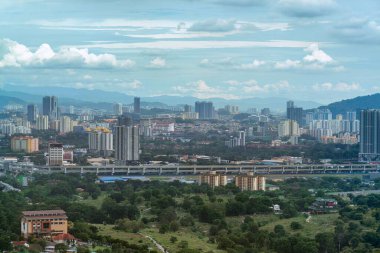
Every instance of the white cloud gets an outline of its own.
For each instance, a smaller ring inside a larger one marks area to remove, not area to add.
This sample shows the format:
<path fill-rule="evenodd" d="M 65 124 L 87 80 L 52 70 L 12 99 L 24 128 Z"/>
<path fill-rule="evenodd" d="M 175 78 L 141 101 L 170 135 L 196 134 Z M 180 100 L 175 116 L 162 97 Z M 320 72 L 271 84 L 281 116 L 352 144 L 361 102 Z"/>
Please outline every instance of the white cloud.
<path fill-rule="evenodd" d="M 313 85 L 313 89 L 316 91 L 330 91 L 349 92 L 362 90 L 361 85 L 357 83 L 353 83 L 351 84 L 343 82 L 341 82 L 334 84 L 330 82 L 326 82 L 326 83 L 317 84 Z"/>
<path fill-rule="evenodd" d="M 212 86 L 208 84 L 203 80 L 199 80 L 199 81 L 186 84 L 187 85 L 173 87 L 174 91 L 182 95 L 189 95 L 202 99 L 216 98 L 216 97 L 220 98 L 229 99 L 235 99 L 239 98 L 239 96 L 231 94 L 227 92 L 223 89 L 219 87 Z"/>
<path fill-rule="evenodd" d="M 84 74 L 83 79 L 87 80 L 91 80 L 93 77 L 90 75 L 85 75 Z"/>
<path fill-rule="evenodd" d="M 149 67 L 154 68 L 162 68 L 166 67 L 166 60 L 160 57 L 157 57 L 153 59 L 150 62 Z"/>
<path fill-rule="evenodd" d="M 243 91 L 246 93 L 262 93 L 277 92 L 284 91 L 288 90 L 292 88 L 288 81 L 282 81 L 272 84 L 267 84 L 261 85 L 255 80 L 250 80 L 241 83 Z"/>
<path fill-rule="evenodd" d="M 320 49 L 318 44 L 314 43 L 315 44 L 311 44 L 308 48 L 305 49 L 306 52 L 310 52 L 310 54 L 304 57 L 304 61 L 306 62 L 310 62 L 315 63 L 313 62 L 324 64 L 332 63 L 333 61 L 332 57 L 330 56 Z"/>
<path fill-rule="evenodd" d="M 275 64 L 275 68 L 278 69 L 285 69 L 296 68 L 300 67 L 301 63 L 302 62 L 298 60 L 294 60 L 286 59 L 288 60 L 276 62 Z"/>
<path fill-rule="evenodd" d="M 133 80 L 132 82 L 127 83 L 127 87 L 131 88 L 132 89 L 138 89 L 142 87 L 143 85 L 141 81 L 137 80 Z"/>
<path fill-rule="evenodd" d="M 313 70 L 317 70 L 324 69 L 326 66 L 331 65 L 334 71 L 343 71 L 345 67 L 341 66 L 336 66 L 337 62 L 329 55 L 319 48 L 319 45 L 316 43 L 312 43 L 303 50 L 309 53 L 305 56 L 304 56 L 302 60 L 294 60 L 288 59 L 284 61 L 279 61 L 275 63 L 274 67 L 277 69 L 290 69 L 299 68 Z"/>
<path fill-rule="evenodd" d="M 237 29 L 236 24 L 237 21 L 235 20 L 214 19 L 213 19 L 211 20 L 199 21 L 194 23 L 187 29 L 188 31 L 205 32 L 228 32 L 233 31 Z"/>
<path fill-rule="evenodd" d="M 291 16 L 300 17 L 313 17 L 322 16 L 326 15 L 330 13 L 336 8 L 337 4 L 335 0 L 279 0 L 279 6 L 284 14 Z"/>
<path fill-rule="evenodd" d="M 91 48 L 118 49 L 170 49 L 174 50 L 193 49 L 205 49 L 232 48 L 248 48 L 257 47 L 280 48 L 306 48 L 312 43 L 304 41 L 286 41 L 282 40 L 270 41 L 221 41 L 217 40 L 213 41 L 184 41 L 172 40 L 166 41 L 161 41 L 150 42 L 128 43 L 103 43 L 69 46 L 65 46 L 68 47 Z"/>
<path fill-rule="evenodd" d="M 239 66 L 237 66 L 238 69 L 249 70 L 256 69 L 266 64 L 266 62 L 265 61 L 255 60 L 257 59 L 254 60 L 250 63 L 246 64 L 242 64 Z"/>
<path fill-rule="evenodd" d="M 98 54 L 90 53 L 88 49 L 86 48 L 67 47 L 61 49 L 56 52 L 47 44 L 43 44 L 34 52 L 26 46 L 15 41 L 6 39 L 4 40 L 0 40 L 0 45 L 2 44 L 5 48 L 5 53 L 0 60 L 0 68 L 9 67 L 78 67 L 101 68 L 131 68 L 135 63 L 131 60 L 118 60 L 115 55 L 109 54 Z"/>

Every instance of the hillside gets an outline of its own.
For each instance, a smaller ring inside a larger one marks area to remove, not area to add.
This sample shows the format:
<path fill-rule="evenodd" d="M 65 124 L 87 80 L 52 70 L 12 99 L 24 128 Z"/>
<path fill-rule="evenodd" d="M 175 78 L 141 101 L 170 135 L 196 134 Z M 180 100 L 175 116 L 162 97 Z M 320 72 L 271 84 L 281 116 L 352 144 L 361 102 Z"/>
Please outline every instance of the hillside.
<path fill-rule="evenodd" d="M 327 106 L 332 112 L 334 115 L 339 114 L 343 114 L 348 111 L 356 111 L 362 109 L 376 109 L 380 108 L 380 93 L 370 95 L 366 96 L 362 96 L 337 102 L 332 103 Z"/>
<path fill-rule="evenodd" d="M 26 104 L 26 102 L 21 99 L 13 97 L 0 95 L 0 107 L 2 107 L 9 104 Z"/>

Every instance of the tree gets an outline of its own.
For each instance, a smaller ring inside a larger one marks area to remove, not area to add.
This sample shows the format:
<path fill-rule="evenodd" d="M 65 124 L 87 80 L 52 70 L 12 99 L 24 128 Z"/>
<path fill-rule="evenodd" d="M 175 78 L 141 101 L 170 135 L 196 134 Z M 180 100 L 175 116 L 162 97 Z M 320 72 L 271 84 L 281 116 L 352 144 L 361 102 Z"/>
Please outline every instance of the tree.
<path fill-rule="evenodd" d="M 170 242 L 174 244 L 178 239 L 176 238 L 178 237 L 173 236 L 170 238 Z"/>
<path fill-rule="evenodd" d="M 320 233 L 315 236 L 315 239 L 318 245 L 318 252 L 321 253 L 335 253 L 336 251 L 336 249 L 334 239 L 334 234 L 332 233 Z"/>
<path fill-rule="evenodd" d="M 59 252 L 60 253 L 64 253 L 68 250 L 68 246 L 66 244 L 60 243 L 56 245 L 55 246 L 55 251 Z"/>
<path fill-rule="evenodd" d="M 298 230 L 303 228 L 303 227 L 299 222 L 293 221 L 290 225 L 291 229 L 294 230 Z"/>
<path fill-rule="evenodd" d="M 286 233 L 284 226 L 280 225 L 276 225 L 274 228 L 274 233 L 279 236 L 280 236 L 280 237 L 285 235 Z"/>

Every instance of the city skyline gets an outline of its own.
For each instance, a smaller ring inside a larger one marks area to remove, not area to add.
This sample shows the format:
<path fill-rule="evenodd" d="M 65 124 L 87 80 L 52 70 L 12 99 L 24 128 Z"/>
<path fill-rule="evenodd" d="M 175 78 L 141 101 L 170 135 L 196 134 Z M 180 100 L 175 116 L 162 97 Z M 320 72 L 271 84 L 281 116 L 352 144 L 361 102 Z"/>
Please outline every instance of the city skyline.
<path fill-rule="evenodd" d="M 308 1 L 302 0 L 270 0 L 266 1 L 246 0 L 231 1 L 227 0 L 201 0 L 197 1 L 179 0 L 157 2 L 146 0 L 135 3 L 128 1 L 94 1 L 89 4 L 85 1 L 53 1 L 31 0 L 12 1 L 4 0 L 0 7 L 0 23 L 3 32 L 0 41 L 0 88 L 9 85 L 34 86 L 51 86 L 94 89 L 122 92 L 134 96 L 154 96 L 165 95 L 192 96 L 202 99 L 218 98 L 237 99 L 252 97 L 281 97 L 310 100 L 325 104 L 342 99 L 375 93 L 379 91 L 377 72 L 378 67 L 376 49 L 380 34 L 376 16 L 380 3 L 372 0 L 364 2 L 335 0 Z"/>

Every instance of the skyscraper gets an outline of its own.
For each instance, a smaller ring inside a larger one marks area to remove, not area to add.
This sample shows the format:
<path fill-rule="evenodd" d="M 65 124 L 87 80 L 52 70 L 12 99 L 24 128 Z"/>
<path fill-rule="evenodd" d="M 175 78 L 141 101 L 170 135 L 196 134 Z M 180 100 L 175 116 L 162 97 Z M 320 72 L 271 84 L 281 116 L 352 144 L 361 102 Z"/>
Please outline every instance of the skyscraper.
<path fill-rule="evenodd" d="M 118 115 L 118 116 L 123 114 L 123 107 L 121 103 L 115 103 L 113 107 L 114 115 Z"/>
<path fill-rule="evenodd" d="M 205 102 L 197 101 L 195 104 L 195 113 L 196 111 L 199 115 L 199 119 L 210 119 L 214 118 L 214 110 L 213 103 L 211 102 Z"/>
<path fill-rule="evenodd" d="M 54 121 L 52 120 L 57 120 L 59 116 L 58 107 L 58 98 L 54 96 L 46 96 L 44 97 L 43 98 L 43 115 L 45 115 L 49 116 L 49 120 Z"/>
<path fill-rule="evenodd" d="M 36 125 L 36 129 L 39 130 L 48 130 L 49 128 L 49 117 L 45 115 L 38 115 Z"/>
<path fill-rule="evenodd" d="M 287 108 L 293 108 L 294 106 L 294 101 L 290 101 L 292 100 L 288 101 L 287 102 Z"/>
<path fill-rule="evenodd" d="M 38 112 L 37 111 L 37 106 L 34 104 L 29 104 L 27 107 L 27 120 L 31 122 L 35 122 L 36 121 Z"/>
<path fill-rule="evenodd" d="M 293 101 L 288 101 L 287 104 L 287 119 L 292 120 L 297 122 L 300 126 L 303 125 L 303 108 L 297 107 L 296 108 Z"/>
<path fill-rule="evenodd" d="M 140 113 L 140 97 L 134 97 L 134 113 Z"/>
<path fill-rule="evenodd" d="M 362 110 L 360 116 L 360 147 L 359 160 L 365 162 L 380 161 L 380 110 Z"/>
<path fill-rule="evenodd" d="M 125 116 L 119 117 L 117 126 L 115 126 L 114 131 L 115 155 L 116 163 L 119 165 L 124 165 L 130 161 L 139 161 L 139 127 L 132 124 L 132 119 Z"/>
<path fill-rule="evenodd" d="M 184 112 L 192 112 L 192 106 L 190 105 L 186 105 L 188 104 L 184 105 Z"/>

